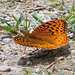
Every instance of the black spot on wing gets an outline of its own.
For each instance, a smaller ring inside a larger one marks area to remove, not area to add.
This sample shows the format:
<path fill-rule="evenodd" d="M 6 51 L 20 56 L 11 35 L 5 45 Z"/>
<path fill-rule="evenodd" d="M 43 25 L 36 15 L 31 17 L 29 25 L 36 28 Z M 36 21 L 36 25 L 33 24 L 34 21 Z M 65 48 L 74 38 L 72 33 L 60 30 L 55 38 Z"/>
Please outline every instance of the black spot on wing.
<path fill-rule="evenodd" d="M 50 22 L 55 23 L 56 23 L 58 22 L 52 21 Z"/>
<path fill-rule="evenodd" d="M 52 32 L 50 28 L 49 31 L 50 32 Z"/>
<path fill-rule="evenodd" d="M 55 27 L 56 27 L 56 25 L 52 25 Z"/>
<path fill-rule="evenodd" d="M 45 27 L 45 24 L 41 25 L 44 27 Z"/>
<path fill-rule="evenodd" d="M 47 22 L 44 24 L 53 25 L 51 23 Z"/>
<path fill-rule="evenodd" d="M 55 32 L 52 32 L 52 36 L 54 33 Z"/>
<path fill-rule="evenodd" d="M 55 28 L 51 27 L 52 30 L 55 30 L 53 29 Z"/>
<path fill-rule="evenodd" d="M 58 29 L 59 29 L 59 27 L 55 27 Z"/>
<path fill-rule="evenodd" d="M 57 32 L 59 31 L 57 30 L 56 30 Z"/>

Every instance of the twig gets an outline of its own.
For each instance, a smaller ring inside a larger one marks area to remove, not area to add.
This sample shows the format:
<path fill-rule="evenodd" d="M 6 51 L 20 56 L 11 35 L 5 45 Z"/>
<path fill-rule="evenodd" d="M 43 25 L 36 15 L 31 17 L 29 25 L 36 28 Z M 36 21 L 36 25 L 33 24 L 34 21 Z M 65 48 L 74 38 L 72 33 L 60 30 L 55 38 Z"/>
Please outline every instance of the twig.
<path fill-rule="evenodd" d="M 39 74 L 41 71 L 45 72 L 44 71 L 48 69 L 58 61 L 61 60 L 65 59 L 63 57 L 59 57 L 57 60 L 52 63 L 47 67 L 45 69 L 40 71 Z"/>

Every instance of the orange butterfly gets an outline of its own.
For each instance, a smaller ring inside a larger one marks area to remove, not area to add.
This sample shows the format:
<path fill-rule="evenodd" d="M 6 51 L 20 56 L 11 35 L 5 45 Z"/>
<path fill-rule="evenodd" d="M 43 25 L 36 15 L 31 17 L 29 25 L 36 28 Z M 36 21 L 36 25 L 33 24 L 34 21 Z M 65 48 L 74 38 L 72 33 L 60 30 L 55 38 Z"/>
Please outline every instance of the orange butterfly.
<path fill-rule="evenodd" d="M 60 46 L 66 45 L 67 44 L 69 40 L 66 34 L 67 26 L 67 25 L 66 21 L 62 20 L 55 20 L 51 21 L 44 23 L 36 28 L 34 30 L 32 33 L 26 33 L 28 32 L 23 33 L 24 35 L 25 36 L 20 35 L 22 36 L 16 36 L 14 39 L 15 42 L 21 45 L 32 47 L 36 47 L 44 49 L 54 49 Z"/>

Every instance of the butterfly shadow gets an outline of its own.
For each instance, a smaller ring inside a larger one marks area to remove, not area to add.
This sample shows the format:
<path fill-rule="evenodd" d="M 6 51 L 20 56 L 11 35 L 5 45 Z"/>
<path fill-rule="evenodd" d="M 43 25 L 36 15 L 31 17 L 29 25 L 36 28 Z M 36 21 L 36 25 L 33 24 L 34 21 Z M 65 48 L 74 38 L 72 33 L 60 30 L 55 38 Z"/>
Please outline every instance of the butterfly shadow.
<path fill-rule="evenodd" d="M 48 50 L 41 49 L 41 51 L 29 53 L 28 54 L 27 53 L 28 57 L 21 57 L 18 62 L 18 65 L 24 65 L 27 66 L 25 65 L 30 66 L 36 65 L 42 63 L 42 65 L 46 62 L 50 63 L 49 64 L 55 61 L 56 59 L 54 58 L 64 56 L 65 57 L 69 56 L 71 54 L 69 50 L 69 46 L 70 47 L 68 44 L 66 45 L 56 49 Z"/>

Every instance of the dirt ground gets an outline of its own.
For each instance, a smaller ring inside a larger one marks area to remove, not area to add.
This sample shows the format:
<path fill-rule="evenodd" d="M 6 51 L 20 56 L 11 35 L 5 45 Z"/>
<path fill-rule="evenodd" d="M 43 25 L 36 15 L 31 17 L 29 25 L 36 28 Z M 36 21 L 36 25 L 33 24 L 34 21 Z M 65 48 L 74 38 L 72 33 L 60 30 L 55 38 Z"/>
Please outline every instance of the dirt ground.
<path fill-rule="evenodd" d="M 64 74 L 65 75 L 73 75 L 73 71 L 69 71 L 66 69 L 71 69 L 75 71 L 75 41 L 72 39 L 74 38 L 70 39 L 69 40 L 69 44 L 65 46 L 52 50 L 46 50 L 34 48 L 30 47 L 22 46 L 18 44 L 15 44 L 14 40 L 12 39 L 17 35 L 9 34 L 13 37 L 11 38 L 7 37 L 8 38 L 11 40 L 7 43 L 7 42 L 3 40 L 6 39 L 6 37 L 5 36 L 0 42 L 0 75 L 26 75 L 26 73 L 23 71 L 21 70 L 24 68 L 29 71 L 32 72 L 32 73 L 27 74 L 29 75 L 34 75 L 33 73 L 38 73 L 36 74 L 40 73 L 40 75 L 42 75 L 43 71 L 45 74 L 45 75 L 49 75 L 48 74 L 45 69 L 50 65 L 55 62 L 55 61 L 57 62 L 53 65 L 48 69 L 47 69 L 51 74 L 52 75 L 60 75 L 59 70 L 58 72 L 59 68 Z M 28 0 L 25 2 L 9 1 L 11 0 L 6 1 L 2 1 L 4 0 L 0 1 L 0 17 L 1 17 L 13 25 L 15 24 L 15 22 L 12 16 L 12 13 L 15 17 L 19 17 L 19 13 L 18 9 L 21 9 L 26 17 L 26 14 L 31 21 L 31 27 L 29 29 L 30 31 L 34 30 L 32 29 L 32 25 L 34 25 L 36 21 L 32 16 L 34 9 L 35 11 L 40 18 L 45 21 L 50 21 L 52 17 L 53 18 L 60 17 L 59 14 L 60 16 L 60 6 L 61 1 L 57 2 L 50 2 L 46 0 Z M 65 0 L 64 3 L 63 8 L 67 8 L 71 9 L 73 4 L 74 2 L 75 4 L 75 1 L 73 0 Z M 66 13 L 67 11 L 68 10 L 65 10 L 61 12 L 62 13 L 61 16 L 65 17 L 70 13 Z M 0 37 L 2 34 L 6 35 L 9 33 L 4 30 L 0 30 Z M 5 23 L 1 22 L 0 21 L 0 25 L 6 25 Z M 73 33 L 67 33 L 68 36 Z M 41 7 L 41 8 L 43 9 L 39 10 L 37 9 Z M 39 23 L 35 24 L 37 25 L 37 26 L 41 24 Z M 25 25 L 24 21 L 23 22 Z M 69 12 L 71 10 L 68 11 Z M 59 60 L 57 59 L 61 59 Z M 57 60 L 59 61 L 57 61 L 55 60 Z"/>

